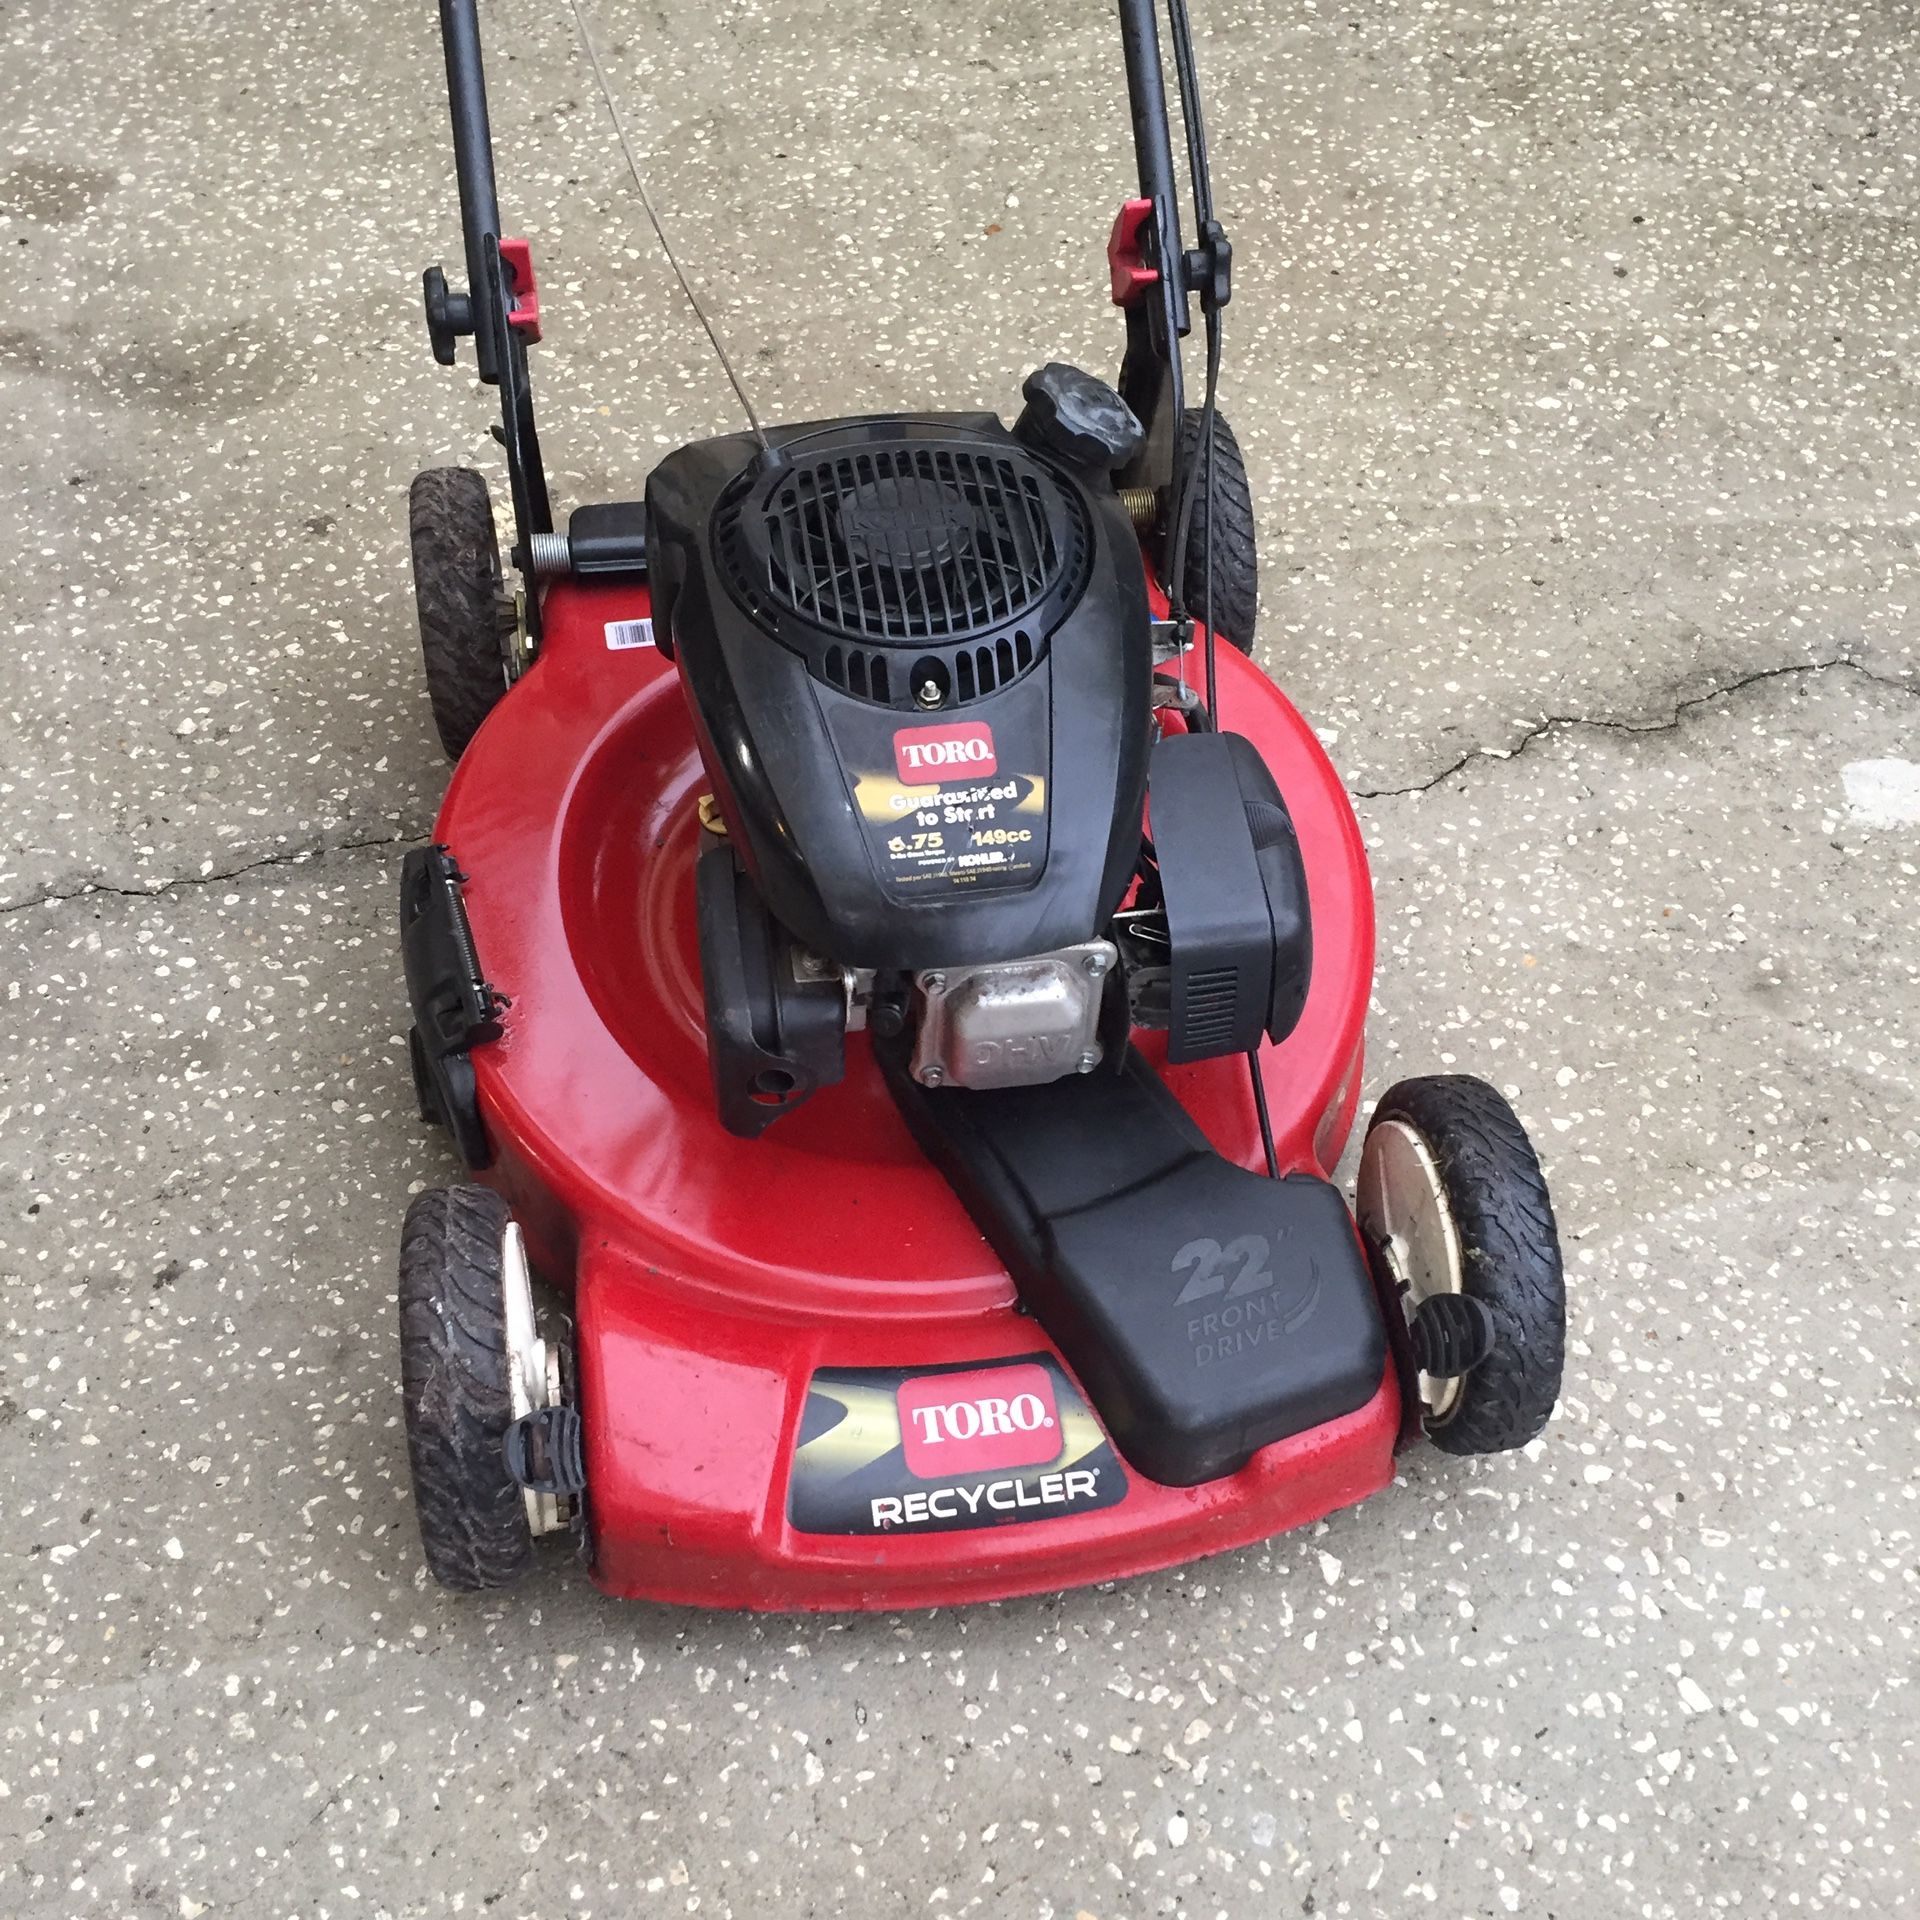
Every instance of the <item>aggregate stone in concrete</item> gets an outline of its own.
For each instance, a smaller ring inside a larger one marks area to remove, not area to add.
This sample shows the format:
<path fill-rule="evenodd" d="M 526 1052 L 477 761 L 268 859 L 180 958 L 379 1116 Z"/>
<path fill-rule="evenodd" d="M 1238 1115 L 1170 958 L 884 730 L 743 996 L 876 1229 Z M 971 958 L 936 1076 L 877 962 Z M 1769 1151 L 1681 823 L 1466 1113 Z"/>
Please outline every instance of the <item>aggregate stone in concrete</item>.
<path fill-rule="evenodd" d="M 1117 1587 L 965 1612 L 779 1621 L 606 1603 L 562 1552 L 525 1588 L 476 1602 L 431 1587 L 413 1534 L 394 1381 L 392 1242 L 409 1192 L 454 1170 L 411 1113 L 390 905 L 400 849 L 427 829 L 440 778 L 415 674 L 401 527 L 416 466 L 491 459 L 480 397 L 427 360 L 413 304 L 419 267 L 456 249 L 430 9 L 25 4 L 0 15 L 0 238 L 13 295 L 0 340 L 11 669 L 0 711 L 0 1446 L 11 1524 L 0 1552 L 0 1912 L 22 1918 L 976 1912 L 1046 1916 L 1907 1914 L 1916 1901 L 1914 1307 L 1920 715 L 1913 651 L 1914 266 L 1911 21 L 1811 7 L 1200 6 L 1220 196 L 1240 253 L 1224 399 L 1249 453 L 1261 517 L 1266 653 L 1360 793 L 1382 915 L 1370 1089 L 1436 1066 L 1483 1071 L 1515 1099 L 1548 1159 L 1574 1288 L 1567 1393 L 1525 1455 L 1467 1464 L 1415 1451 L 1379 1500 L 1270 1545 Z M 1114 360 L 1099 245 L 1128 173 L 1108 10 L 1061 4 L 631 6 L 589 6 L 650 180 L 765 412 L 1011 402 L 1039 359 Z M 537 372 L 560 502 L 635 491 L 660 447 L 735 424 L 731 398 L 650 245 L 562 6 L 486 3 L 509 220 L 533 234 L 553 319 Z"/>

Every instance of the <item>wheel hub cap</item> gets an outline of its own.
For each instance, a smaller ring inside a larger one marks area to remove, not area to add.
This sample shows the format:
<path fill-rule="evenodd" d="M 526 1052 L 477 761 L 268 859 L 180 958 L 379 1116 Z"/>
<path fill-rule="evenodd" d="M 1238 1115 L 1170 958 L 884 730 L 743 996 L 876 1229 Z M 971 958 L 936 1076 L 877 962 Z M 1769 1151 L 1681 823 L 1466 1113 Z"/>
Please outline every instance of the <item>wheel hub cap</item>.
<path fill-rule="evenodd" d="M 1427 1139 L 1404 1120 L 1392 1119 L 1379 1123 L 1368 1134 L 1363 1151 L 1356 1192 L 1356 1216 L 1366 1243 L 1385 1261 L 1408 1318 L 1431 1294 L 1463 1292 L 1464 1268 L 1463 1249 L 1439 1167 Z M 1461 1379 L 1439 1380 L 1422 1372 L 1419 1383 L 1428 1418 L 1438 1423 L 1452 1414 L 1462 1388 Z"/>
<path fill-rule="evenodd" d="M 509 1388 L 512 1416 L 516 1421 L 538 1409 L 562 1403 L 562 1385 L 558 1352 L 539 1336 L 533 1308 L 530 1271 L 519 1224 L 509 1221 L 502 1235 L 501 1262 L 504 1330 L 509 1362 Z M 523 1494 L 530 1527 L 536 1535 L 565 1528 L 571 1523 L 570 1503 L 561 1496 L 527 1491 Z"/>

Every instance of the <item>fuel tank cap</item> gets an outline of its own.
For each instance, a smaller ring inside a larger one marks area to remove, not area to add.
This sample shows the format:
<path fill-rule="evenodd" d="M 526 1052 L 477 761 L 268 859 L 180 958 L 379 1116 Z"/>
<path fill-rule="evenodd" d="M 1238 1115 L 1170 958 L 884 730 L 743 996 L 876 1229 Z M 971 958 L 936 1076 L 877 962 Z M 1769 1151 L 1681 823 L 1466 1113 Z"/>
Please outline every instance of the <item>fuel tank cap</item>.
<path fill-rule="evenodd" d="M 1095 376 L 1065 363 L 1050 363 L 1030 374 L 1022 387 L 1026 405 L 1015 427 L 1016 437 L 1083 467 L 1110 470 L 1127 464 L 1144 444 L 1144 428 L 1117 391 Z"/>

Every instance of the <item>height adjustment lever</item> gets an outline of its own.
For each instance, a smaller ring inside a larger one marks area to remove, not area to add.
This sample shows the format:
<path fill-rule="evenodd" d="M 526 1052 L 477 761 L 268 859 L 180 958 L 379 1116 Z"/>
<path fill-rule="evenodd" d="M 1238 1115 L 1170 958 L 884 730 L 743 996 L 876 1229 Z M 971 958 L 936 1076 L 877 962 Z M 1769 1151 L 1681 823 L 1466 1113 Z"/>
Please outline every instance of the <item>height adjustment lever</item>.
<path fill-rule="evenodd" d="M 507 323 L 529 344 L 542 339 L 540 299 L 531 256 L 530 243 L 524 238 L 502 237 L 498 243 L 500 257 L 509 275 Z"/>
<path fill-rule="evenodd" d="M 576 1407 L 562 1404 L 536 1408 L 513 1422 L 502 1436 L 502 1454 L 509 1476 L 528 1492 L 574 1498 L 586 1490 L 582 1419 Z"/>
<path fill-rule="evenodd" d="M 1497 1345 L 1497 1331 L 1492 1312 L 1483 1301 L 1463 1293 L 1435 1293 L 1424 1298 L 1410 1319 L 1410 1336 L 1415 1363 L 1421 1371 L 1440 1381 L 1460 1378 L 1485 1361 Z"/>
<path fill-rule="evenodd" d="M 1107 251 L 1112 304 L 1123 307 L 1131 307 L 1160 282 L 1160 273 L 1149 257 L 1154 202 L 1147 198 L 1133 198 L 1124 202 L 1111 230 Z"/>

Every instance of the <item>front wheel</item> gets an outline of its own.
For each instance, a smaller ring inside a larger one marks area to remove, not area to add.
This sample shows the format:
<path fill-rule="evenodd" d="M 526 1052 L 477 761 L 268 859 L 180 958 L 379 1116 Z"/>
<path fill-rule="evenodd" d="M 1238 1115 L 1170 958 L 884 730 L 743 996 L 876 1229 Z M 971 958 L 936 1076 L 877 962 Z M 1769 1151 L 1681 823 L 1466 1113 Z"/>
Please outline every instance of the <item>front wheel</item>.
<path fill-rule="evenodd" d="M 1464 1370 L 1419 1375 L 1426 1433 L 1441 1450 L 1455 1454 L 1493 1453 L 1524 1446 L 1542 1431 L 1556 1403 L 1562 1379 L 1566 1304 L 1564 1275 L 1553 1210 L 1537 1156 L 1513 1109 L 1492 1086 L 1474 1077 L 1452 1075 L 1407 1079 L 1388 1090 L 1372 1117 L 1361 1157 L 1355 1212 L 1370 1255 L 1403 1303 L 1410 1326 L 1427 1302 L 1440 1294 L 1464 1295 L 1472 1311 L 1433 1316 L 1454 1326 L 1475 1357 Z"/>

